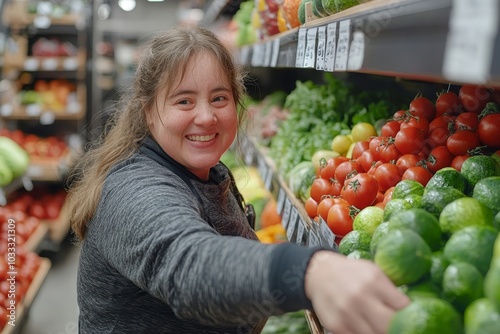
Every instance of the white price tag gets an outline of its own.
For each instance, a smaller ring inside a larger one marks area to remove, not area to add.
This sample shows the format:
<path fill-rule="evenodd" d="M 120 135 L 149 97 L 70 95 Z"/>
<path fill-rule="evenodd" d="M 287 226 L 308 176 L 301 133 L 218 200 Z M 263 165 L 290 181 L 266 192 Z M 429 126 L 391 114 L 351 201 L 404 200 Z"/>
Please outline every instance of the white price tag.
<path fill-rule="evenodd" d="M 450 30 L 447 38 L 443 64 L 443 74 L 446 79 L 453 81 L 462 81 L 472 83 L 481 84 L 487 82 L 489 78 L 497 33 L 499 24 L 499 4 L 497 0 L 454 0 L 450 18 Z"/>
<path fill-rule="evenodd" d="M 320 218 L 319 229 L 320 232 L 322 237 L 326 240 L 328 247 L 333 247 L 334 245 L 335 240 L 335 236 L 334 234 L 328 226 L 326 222 L 323 218 Z"/>
<path fill-rule="evenodd" d="M 263 157 L 258 155 L 257 166 L 261 179 L 264 180 L 266 179 L 268 168 Z"/>
<path fill-rule="evenodd" d="M 287 197 L 286 197 L 284 206 L 282 220 L 282 225 L 286 228 L 284 229 L 288 229 L 288 225 L 290 222 L 292 205 L 290 199 Z"/>
<path fill-rule="evenodd" d="M 317 27 L 313 28 L 311 28 L 307 30 L 306 50 L 305 49 L 304 62 L 303 67 L 308 68 L 314 68 L 315 64 L 316 54 L 315 55 L 316 49 L 316 45 Z"/>
<path fill-rule="evenodd" d="M 303 28 L 300 28 L 298 34 L 298 40 L 296 52 L 296 58 L 295 67 L 301 68 L 304 64 L 305 51 L 306 45 L 307 29 Z"/>
<path fill-rule="evenodd" d="M 277 38 L 273 40 L 272 47 L 272 54 L 270 66 L 272 67 L 276 67 L 278 62 L 280 50 L 280 40 L 281 39 Z"/>
<path fill-rule="evenodd" d="M 347 65 L 349 48 L 350 40 L 350 34 L 351 24 L 350 19 L 346 19 L 348 20 L 341 21 L 339 27 L 339 36 L 336 54 L 335 63 L 335 71 L 343 71 L 347 70 Z"/>
<path fill-rule="evenodd" d="M 31 117 L 37 116 L 40 115 L 41 111 L 41 106 L 38 104 L 30 104 L 26 106 L 25 110 L 27 115 Z"/>
<path fill-rule="evenodd" d="M 43 70 L 50 71 L 54 71 L 58 69 L 58 59 L 56 58 L 44 58 L 41 63 L 41 69 Z"/>
<path fill-rule="evenodd" d="M 63 65 L 64 70 L 71 71 L 77 70 L 78 66 L 78 59 L 75 57 L 70 57 L 65 59 L 64 58 Z"/>
<path fill-rule="evenodd" d="M 40 65 L 40 63 L 38 59 L 29 57 L 31 58 L 27 58 L 24 62 L 24 69 L 28 71 L 36 71 L 39 69 Z"/>
<path fill-rule="evenodd" d="M 248 64 L 249 62 L 250 48 L 249 46 L 245 46 L 241 48 L 240 53 L 240 63 L 244 65 Z"/>
<path fill-rule="evenodd" d="M 298 214 L 296 209 L 292 207 L 291 212 L 290 221 L 287 226 L 286 233 L 287 231 L 287 239 L 291 242 L 295 242 L 296 240 L 296 235 L 295 233 L 298 222 L 297 220 Z"/>
<path fill-rule="evenodd" d="M 258 56 L 259 58 L 258 49 L 258 44 L 254 44 L 252 48 L 251 66 L 256 67 L 258 66 Z"/>
<path fill-rule="evenodd" d="M 299 219 L 297 227 L 297 234 L 296 243 L 300 245 L 306 244 L 305 243 L 304 236 L 305 228 L 305 224 L 302 219 Z"/>
<path fill-rule="evenodd" d="M 336 53 L 337 29 L 337 21 L 332 23 L 328 24 L 326 34 L 326 44 L 324 64 L 324 69 L 331 72 L 334 71 Z"/>
<path fill-rule="evenodd" d="M 7 103 L 6 104 L 2 104 L 0 108 L 0 115 L 4 117 L 7 117 L 12 115 L 14 110 L 13 106 L 11 104 Z"/>
<path fill-rule="evenodd" d="M 286 198 L 286 193 L 283 188 L 280 187 L 279 192 L 278 190 L 277 205 L 277 210 L 278 214 L 282 215 Z"/>
<path fill-rule="evenodd" d="M 49 125 L 54 123 L 55 119 L 56 118 L 54 113 L 50 111 L 44 111 L 40 116 L 40 124 L 45 125 Z"/>
<path fill-rule="evenodd" d="M 269 67 L 271 63 L 272 53 L 273 48 L 272 41 L 269 41 L 265 43 L 264 52 L 264 61 L 263 66 L 268 67 Z"/>
<path fill-rule="evenodd" d="M 272 169 L 268 167 L 267 174 L 266 173 L 266 178 L 264 180 L 264 185 L 267 190 L 271 191 L 272 187 L 273 173 Z"/>
<path fill-rule="evenodd" d="M 316 70 L 324 70 L 325 66 L 325 62 L 326 42 L 326 26 L 322 26 L 318 28 L 318 41 L 317 45 L 316 62 Z"/>
<path fill-rule="evenodd" d="M 29 165 L 27 171 L 27 175 L 32 178 L 41 177 L 43 174 L 43 168 L 37 165 Z"/>
<path fill-rule="evenodd" d="M 311 229 L 309 230 L 308 239 L 308 246 L 310 247 L 314 247 L 321 246 L 321 243 L 319 238 L 313 229 Z"/>
<path fill-rule="evenodd" d="M 365 47 L 365 37 L 364 32 L 360 31 L 353 32 L 353 38 L 350 46 L 348 64 L 348 70 L 356 71 L 361 69 L 363 64 L 364 59 Z"/>

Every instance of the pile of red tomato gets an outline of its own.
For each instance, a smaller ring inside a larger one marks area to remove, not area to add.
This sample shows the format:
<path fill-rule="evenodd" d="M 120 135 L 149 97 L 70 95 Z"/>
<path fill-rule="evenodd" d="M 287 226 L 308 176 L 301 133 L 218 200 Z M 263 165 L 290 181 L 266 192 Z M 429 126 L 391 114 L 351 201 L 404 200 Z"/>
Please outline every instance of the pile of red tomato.
<path fill-rule="evenodd" d="M 383 208 L 390 199 L 393 187 L 400 181 L 408 179 L 417 181 L 425 186 L 436 170 L 451 166 L 459 171 L 464 160 L 472 154 L 490 154 L 500 149 L 500 93 L 480 86 L 465 85 L 460 88 L 458 94 L 451 91 L 439 93 L 435 103 L 423 96 L 418 96 L 411 101 L 408 110 L 399 110 L 381 128 L 380 135 L 355 144 L 351 159 L 344 156 L 329 159 L 320 168 L 319 172 L 310 189 L 310 196 L 304 205 L 309 216 L 313 219 L 321 218 L 325 220 L 334 234 L 341 237 L 352 230 L 352 222 L 358 212 L 368 206 L 375 205 Z"/>

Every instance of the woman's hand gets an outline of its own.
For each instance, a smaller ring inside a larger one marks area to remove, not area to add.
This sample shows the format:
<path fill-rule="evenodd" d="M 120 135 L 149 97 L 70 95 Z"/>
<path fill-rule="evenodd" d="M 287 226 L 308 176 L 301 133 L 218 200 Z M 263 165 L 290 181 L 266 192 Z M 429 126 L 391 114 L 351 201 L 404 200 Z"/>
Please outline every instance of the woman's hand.
<path fill-rule="evenodd" d="M 388 328 L 390 320 L 395 312 L 409 304 L 410 300 L 406 295 L 399 291 L 381 270 L 372 262 L 359 259 L 351 259 L 339 254 L 329 251 L 318 251 L 312 258 L 306 272 L 305 281 L 305 293 L 311 301 L 315 312 L 325 329 L 335 334 L 385 334 Z"/>

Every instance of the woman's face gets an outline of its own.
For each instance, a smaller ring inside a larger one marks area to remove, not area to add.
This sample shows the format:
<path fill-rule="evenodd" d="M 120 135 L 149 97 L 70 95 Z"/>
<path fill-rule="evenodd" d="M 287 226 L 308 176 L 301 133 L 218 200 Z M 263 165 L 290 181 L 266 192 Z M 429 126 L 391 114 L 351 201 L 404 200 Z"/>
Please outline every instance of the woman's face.
<path fill-rule="evenodd" d="M 215 57 L 206 53 L 202 53 L 190 58 L 182 80 L 170 93 L 160 92 L 156 106 L 148 112 L 148 125 L 153 136 L 167 154 L 201 179 L 208 180 L 210 168 L 216 164 L 224 152 L 229 148 L 236 136 L 238 123 L 236 106 L 229 81 Z M 180 77 L 176 82 L 180 81 Z"/>

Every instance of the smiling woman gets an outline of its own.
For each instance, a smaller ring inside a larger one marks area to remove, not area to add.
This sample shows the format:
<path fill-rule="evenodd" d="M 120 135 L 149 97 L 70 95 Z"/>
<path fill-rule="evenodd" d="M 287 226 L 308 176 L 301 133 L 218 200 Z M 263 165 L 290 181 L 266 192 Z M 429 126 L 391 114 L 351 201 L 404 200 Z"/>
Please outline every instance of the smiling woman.
<path fill-rule="evenodd" d="M 116 112 L 108 134 L 81 158 L 72 171 L 72 182 L 66 203 L 73 229 L 81 242 L 78 272 L 79 333 L 260 333 L 269 316 L 316 307 L 318 316 L 328 330 L 338 333 L 384 333 L 394 311 L 406 305 L 408 300 L 373 263 L 350 260 L 331 251 L 285 243 L 271 245 L 258 242 L 229 169 L 218 160 L 234 141 L 245 110 L 240 104 L 244 94 L 243 73 L 234 63 L 230 53 L 210 31 L 197 27 L 174 27 L 152 38 L 142 52 L 130 94 L 123 110 Z"/>

